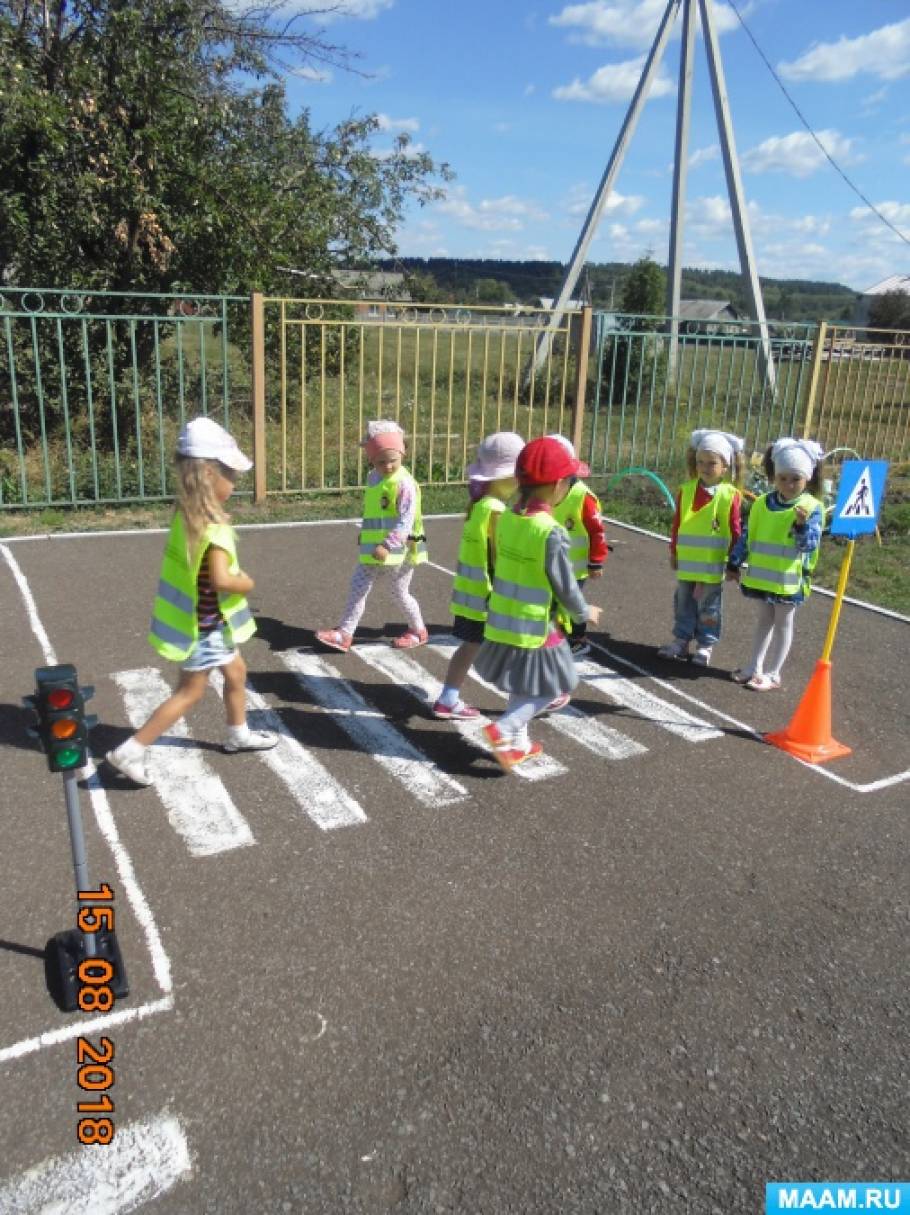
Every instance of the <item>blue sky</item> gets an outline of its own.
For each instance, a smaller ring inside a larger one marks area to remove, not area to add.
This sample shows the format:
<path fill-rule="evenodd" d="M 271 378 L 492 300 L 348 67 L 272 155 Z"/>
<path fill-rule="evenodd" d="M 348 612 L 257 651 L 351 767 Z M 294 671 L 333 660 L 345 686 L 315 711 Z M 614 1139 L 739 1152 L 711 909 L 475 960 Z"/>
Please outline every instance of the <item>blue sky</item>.
<path fill-rule="evenodd" d="M 359 56 L 360 77 L 332 67 L 288 77 L 291 108 L 308 107 L 315 127 L 328 127 L 353 113 L 381 115 L 382 128 L 373 142 L 379 155 L 400 131 L 456 173 L 443 201 L 409 212 L 397 235 L 402 255 L 568 260 L 613 147 L 667 0 L 591 0 L 575 3 L 504 0 L 342 0 L 313 24 Z M 738 10 L 802 113 L 838 165 L 870 201 L 910 240 L 910 16 L 903 0 L 736 0 Z M 829 280 L 862 290 L 891 274 L 910 272 L 910 248 L 868 209 L 820 153 L 727 3 L 713 3 L 759 273 L 767 276 Z M 590 261 L 631 261 L 649 250 L 659 263 L 667 260 L 681 17 L 591 248 Z M 699 34 L 696 47 L 683 260 L 687 266 L 738 268 L 704 47 Z"/>

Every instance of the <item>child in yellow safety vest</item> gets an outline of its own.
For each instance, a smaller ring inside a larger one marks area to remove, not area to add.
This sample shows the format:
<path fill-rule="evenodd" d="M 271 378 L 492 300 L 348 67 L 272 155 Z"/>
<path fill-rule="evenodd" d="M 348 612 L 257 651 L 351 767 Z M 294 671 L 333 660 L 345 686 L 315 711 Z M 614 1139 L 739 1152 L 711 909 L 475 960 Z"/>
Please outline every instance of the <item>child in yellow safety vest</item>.
<path fill-rule="evenodd" d="M 359 535 L 359 558 L 351 582 L 347 602 L 337 627 L 317 630 L 314 637 L 324 646 L 342 652 L 350 650 L 356 628 L 363 614 L 370 591 L 381 575 L 390 580 L 392 590 L 407 620 L 406 631 L 391 643 L 397 649 L 410 649 L 426 644 L 428 636 L 419 604 L 409 590 L 415 566 L 427 560 L 426 538 L 423 529 L 420 487 L 403 463 L 405 438 L 403 429 L 393 421 L 379 419 L 369 423 L 363 445 L 372 470 L 368 476 L 364 499 L 364 512 Z"/>
<path fill-rule="evenodd" d="M 760 602 L 750 664 L 732 671 L 732 679 L 753 691 L 771 691 L 781 687 L 781 670 L 792 646 L 795 611 L 811 592 L 811 573 L 816 564 L 824 522 L 824 509 L 819 497 L 823 449 L 814 441 L 782 438 L 767 449 L 762 466 L 774 489 L 754 501 L 741 536 L 730 555 L 727 576 L 739 582 L 744 595 Z"/>
<path fill-rule="evenodd" d="M 506 710 L 496 723 L 485 726 L 483 732 L 498 762 L 506 770 L 542 752 L 541 744 L 528 741 L 528 724 L 536 714 L 565 706 L 578 681 L 574 660 L 558 618 L 565 615 L 578 622 L 599 622 L 601 608 L 587 604 L 579 588 L 571 563 L 569 537 L 553 516 L 553 510 L 569 490 L 570 478 L 578 474 L 580 465 L 555 438 L 545 437 L 528 442 L 517 459 L 516 472 L 520 487 L 517 505 L 500 516 L 496 537 L 496 560 L 483 641 L 474 666 L 480 676 L 510 695 Z"/>
<path fill-rule="evenodd" d="M 246 665 L 236 646 L 252 637 L 256 627 L 245 596 L 254 588 L 253 579 L 239 568 L 235 536 L 224 508 L 239 475 L 253 467 L 229 433 L 207 416 L 189 421 L 177 438 L 177 505 L 166 544 L 148 641 L 161 656 L 182 664 L 177 688 L 126 741 L 105 756 L 109 764 L 138 785 L 151 785 L 147 749 L 203 697 L 212 669 L 222 668 L 227 736 L 222 748 L 227 752 L 265 750 L 277 745 L 276 733 L 250 730 L 246 720 Z"/>
<path fill-rule="evenodd" d="M 674 600 L 673 640 L 656 651 L 661 658 L 688 659 L 693 641 L 696 648 L 691 657 L 694 664 L 707 667 L 722 630 L 722 595 L 727 559 L 740 534 L 741 495 L 736 485 L 743 480 L 743 440 L 728 433 L 700 428 L 692 433 L 686 455 L 690 479 L 683 484 L 677 496 L 669 543 L 669 558 L 677 579 Z"/>
<path fill-rule="evenodd" d="M 524 439 L 515 432 L 499 432 L 488 436 L 478 445 L 477 460 L 468 467 L 471 500 L 462 532 L 450 608 L 454 618 L 453 634 L 461 643 L 450 660 L 441 693 L 432 710 L 435 717 L 445 720 L 464 720 L 480 717 L 479 711 L 461 700 L 461 689 L 482 643 L 495 561 L 495 539 L 497 523 L 518 486 L 515 474 L 516 460 L 524 445 Z"/>
<path fill-rule="evenodd" d="M 570 541 L 570 553 L 576 578 L 582 588 L 587 578 L 598 579 L 603 576 L 603 568 L 609 552 L 602 518 L 600 501 L 582 478 L 591 472 L 586 464 L 581 464 L 578 476 L 571 478 L 569 491 L 554 510 L 554 517 L 567 531 Z M 571 651 L 577 659 L 589 653 L 590 647 L 586 639 L 586 624 L 572 622 L 568 640 Z M 573 444 L 562 435 L 554 434 L 547 437 L 556 438 L 566 449 L 573 459 L 576 454 Z"/>

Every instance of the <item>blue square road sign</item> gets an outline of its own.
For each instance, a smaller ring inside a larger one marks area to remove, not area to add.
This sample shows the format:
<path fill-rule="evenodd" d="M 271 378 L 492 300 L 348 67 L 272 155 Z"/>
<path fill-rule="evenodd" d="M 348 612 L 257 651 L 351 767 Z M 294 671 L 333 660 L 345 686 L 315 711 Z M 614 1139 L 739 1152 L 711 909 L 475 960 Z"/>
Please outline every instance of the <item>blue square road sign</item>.
<path fill-rule="evenodd" d="M 845 461 L 842 467 L 837 499 L 831 521 L 831 534 L 853 538 L 859 535 L 872 533 L 876 528 L 887 476 L 888 461 L 879 460 L 861 461 Z"/>

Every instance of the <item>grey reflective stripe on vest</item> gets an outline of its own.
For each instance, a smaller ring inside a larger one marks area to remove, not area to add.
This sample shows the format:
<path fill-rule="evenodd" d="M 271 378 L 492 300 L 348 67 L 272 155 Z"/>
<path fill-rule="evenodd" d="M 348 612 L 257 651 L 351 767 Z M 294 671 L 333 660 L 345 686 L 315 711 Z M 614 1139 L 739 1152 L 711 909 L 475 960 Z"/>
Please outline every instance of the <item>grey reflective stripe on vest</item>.
<path fill-rule="evenodd" d="M 470 565 L 460 561 L 457 564 L 456 576 L 460 576 L 472 581 L 485 583 L 487 575 L 486 570 L 482 567 Z"/>
<path fill-rule="evenodd" d="M 488 615 L 487 626 L 497 628 L 507 632 L 528 635 L 545 637 L 549 634 L 550 624 L 549 620 L 544 619 L 535 621 L 511 616 L 504 613 L 490 611 Z"/>
<path fill-rule="evenodd" d="M 799 556 L 799 551 L 796 545 L 787 545 L 758 541 L 750 543 L 750 552 L 787 559 L 793 559 Z"/>
<path fill-rule="evenodd" d="M 226 622 L 231 630 L 235 631 L 244 625 L 252 619 L 252 615 L 249 606 L 245 605 L 233 612 L 226 618 Z"/>
<path fill-rule="evenodd" d="M 798 571 L 784 571 L 777 569 L 758 566 L 750 561 L 746 576 L 747 585 L 750 580 L 758 580 L 785 587 L 793 587 L 798 588 L 802 582 L 802 573 Z"/>
<path fill-rule="evenodd" d="M 388 550 L 390 555 L 405 552 L 405 545 L 401 543 L 396 545 L 389 542 L 387 538 L 369 543 L 359 543 L 359 553 L 367 555 L 372 555 L 376 547 L 380 544 Z"/>
<path fill-rule="evenodd" d="M 458 605 L 482 612 L 486 611 L 487 605 L 487 599 L 483 596 L 473 595 L 458 589 L 454 589 L 451 598 L 451 602 Z"/>
<path fill-rule="evenodd" d="M 363 518 L 361 522 L 361 530 L 388 530 L 390 523 L 394 522 L 397 516 L 388 516 L 384 518 L 380 517 Z"/>
<path fill-rule="evenodd" d="M 718 562 L 690 561 L 677 560 L 676 571 L 706 574 L 720 574 L 724 572 L 725 566 L 724 561 Z"/>
<path fill-rule="evenodd" d="M 683 547 L 717 549 L 727 549 L 730 541 L 720 536 L 709 536 L 679 532 L 677 538 L 677 547 Z"/>
<path fill-rule="evenodd" d="M 195 610 L 194 600 L 178 588 L 162 579 L 158 583 L 157 596 L 180 610 L 192 615 Z"/>
<path fill-rule="evenodd" d="M 553 593 L 548 589 L 524 586 L 515 582 L 506 581 L 496 576 L 493 585 L 493 591 L 505 598 L 514 599 L 524 603 L 545 607 L 549 605 Z"/>
<path fill-rule="evenodd" d="M 194 638 L 192 634 L 185 633 L 153 616 L 150 627 L 151 634 L 187 653 L 192 646 Z"/>

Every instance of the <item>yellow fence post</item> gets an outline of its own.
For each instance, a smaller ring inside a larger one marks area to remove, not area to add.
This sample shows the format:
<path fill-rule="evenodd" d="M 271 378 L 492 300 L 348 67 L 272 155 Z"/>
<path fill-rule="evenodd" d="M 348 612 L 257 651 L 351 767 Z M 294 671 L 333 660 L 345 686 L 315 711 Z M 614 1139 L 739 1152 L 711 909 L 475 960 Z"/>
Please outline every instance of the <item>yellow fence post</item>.
<path fill-rule="evenodd" d="M 813 350 L 806 410 L 802 428 L 802 438 L 808 438 L 812 423 L 823 352 L 827 334 L 827 322 L 820 321 Z"/>
<path fill-rule="evenodd" d="M 267 473 L 265 425 L 265 346 L 264 323 L 264 298 L 262 293 L 254 292 L 251 296 L 251 377 L 253 421 L 254 497 L 254 503 L 261 503 L 266 499 Z"/>
<path fill-rule="evenodd" d="M 581 328 L 577 355 L 575 397 L 572 418 L 572 442 L 577 452 L 580 451 L 583 435 L 584 415 L 593 311 L 592 306 L 585 306 L 582 310 L 580 320 Z"/>

